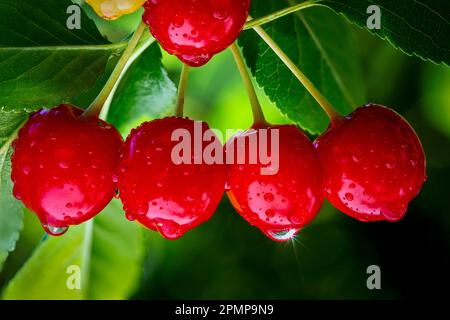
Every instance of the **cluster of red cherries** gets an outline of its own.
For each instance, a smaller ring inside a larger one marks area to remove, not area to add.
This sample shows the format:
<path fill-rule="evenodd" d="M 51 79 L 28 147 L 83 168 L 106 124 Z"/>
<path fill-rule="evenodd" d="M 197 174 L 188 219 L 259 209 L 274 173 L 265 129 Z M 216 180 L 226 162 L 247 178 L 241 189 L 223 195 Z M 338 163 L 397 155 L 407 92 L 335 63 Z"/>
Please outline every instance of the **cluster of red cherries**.
<path fill-rule="evenodd" d="M 194 138 L 195 122 L 187 118 L 173 117 L 146 122 L 131 132 L 125 142 L 114 127 L 96 116 L 84 117 L 82 109 L 66 104 L 50 109 L 43 109 L 31 115 L 13 143 L 12 172 L 14 195 L 38 216 L 46 231 L 53 235 L 61 235 L 72 225 L 78 225 L 92 218 L 102 211 L 114 196 L 120 197 L 128 219 L 137 221 L 168 239 L 176 239 L 212 217 L 225 191 L 232 204 L 241 216 L 271 239 L 277 241 L 286 241 L 292 238 L 317 215 L 326 197 L 341 212 L 362 221 L 398 221 L 404 216 L 409 202 L 418 194 L 426 178 L 424 151 L 414 130 L 400 115 L 385 107 L 374 105 L 361 106 L 348 116 L 333 118 L 327 131 L 312 142 L 296 126 L 259 124 L 233 137 L 232 140 L 257 134 L 262 130 L 279 130 L 278 173 L 271 175 L 261 175 L 263 164 L 195 164 L 177 164 L 172 161 L 172 151 L 177 142 L 172 140 L 172 133 L 178 129 L 188 130 Z M 167 51 L 176 55 L 187 64 L 196 66 L 206 63 L 212 56 L 228 47 L 239 35 L 248 15 L 249 0 L 206 1 L 182 0 L 167 1 L 149 0 L 145 7 L 144 21 L 148 23 L 154 36 Z M 203 132 L 209 129 L 208 124 L 201 121 Z M 224 154 L 230 151 L 228 142 L 223 149 Z M 202 150 L 210 143 L 202 142 Z M 258 150 L 246 150 L 248 154 Z"/>

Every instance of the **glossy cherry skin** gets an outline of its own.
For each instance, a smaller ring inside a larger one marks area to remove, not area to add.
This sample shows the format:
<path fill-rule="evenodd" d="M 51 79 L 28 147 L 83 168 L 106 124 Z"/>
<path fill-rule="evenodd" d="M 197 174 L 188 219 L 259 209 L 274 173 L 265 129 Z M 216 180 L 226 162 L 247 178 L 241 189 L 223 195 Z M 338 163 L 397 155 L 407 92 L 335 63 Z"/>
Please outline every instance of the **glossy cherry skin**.
<path fill-rule="evenodd" d="M 206 164 L 202 159 L 202 155 L 194 152 L 194 139 L 198 144 L 201 154 L 211 142 L 204 142 L 201 137 L 195 135 L 195 129 L 205 133 L 209 128 L 206 123 L 183 118 L 172 117 L 147 122 L 131 132 L 126 141 L 119 167 L 119 185 L 120 195 L 128 220 L 136 220 L 151 230 L 157 231 L 167 239 L 174 240 L 179 238 L 188 231 L 210 219 L 214 213 L 223 195 L 226 177 L 226 167 L 222 164 Z M 181 143 L 176 139 L 172 140 L 172 135 L 177 131 L 182 131 L 190 135 L 185 140 L 191 149 L 190 161 L 181 163 L 173 157 L 172 152 Z M 213 140 L 218 146 L 219 152 L 223 153 L 223 149 L 215 134 Z"/>
<path fill-rule="evenodd" d="M 115 193 L 116 187 L 114 175 L 123 141 L 117 130 L 109 124 L 95 117 L 81 120 L 79 117 L 83 111 L 71 105 L 61 105 L 53 109 L 43 109 L 31 115 L 25 126 L 19 130 L 18 137 L 13 143 L 14 151 L 12 158 L 12 179 L 14 183 L 14 193 L 17 199 L 21 200 L 27 208 L 37 214 L 44 228 L 49 234 L 56 235 L 63 234 L 70 225 L 77 225 L 97 215 L 111 200 Z"/>
<path fill-rule="evenodd" d="M 359 108 L 347 117 L 336 120 L 325 133 L 314 142 L 324 169 L 326 197 L 336 208 L 350 216 L 362 221 L 376 221 L 385 220 L 393 222 L 402 219 L 406 213 L 408 204 L 419 192 L 426 178 L 426 164 L 424 152 L 420 141 L 413 129 L 404 118 L 392 110 L 378 105 L 370 104 Z"/>
<path fill-rule="evenodd" d="M 237 212 L 252 225 L 257 227 L 270 239 L 281 242 L 289 240 L 295 236 L 301 228 L 310 223 L 320 210 L 324 197 L 321 170 L 317 154 L 311 142 L 302 132 L 292 125 L 279 125 L 281 126 L 251 128 L 233 137 L 226 145 L 226 153 L 229 157 L 230 150 L 234 150 L 234 163 L 228 165 L 227 195 Z M 266 144 L 270 157 L 278 158 L 278 165 L 273 161 L 268 165 L 269 161 L 259 161 L 251 163 L 249 155 L 261 153 L 261 144 L 253 145 L 249 142 L 256 134 L 258 141 L 273 141 Z M 238 157 L 239 148 L 235 146 L 243 145 L 241 141 L 245 141 L 246 164 L 240 164 Z M 271 140 L 272 134 L 277 131 L 279 135 L 278 153 L 274 147 L 275 140 Z M 267 130 L 268 140 L 261 134 L 262 130 Z M 262 168 L 273 168 L 265 172 L 261 171 Z"/>
<path fill-rule="evenodd" d="M 148 0 L 144 6 L 145 10 L 143 19 L 150 27 L 151 32 L 165 50 L 171 54 L 175 55 L 186 64 L 197 67 L 205 64 L 216 54 L 224 50 L 236 40 L 242 29 L 248 16 L 250 0 Z"/>

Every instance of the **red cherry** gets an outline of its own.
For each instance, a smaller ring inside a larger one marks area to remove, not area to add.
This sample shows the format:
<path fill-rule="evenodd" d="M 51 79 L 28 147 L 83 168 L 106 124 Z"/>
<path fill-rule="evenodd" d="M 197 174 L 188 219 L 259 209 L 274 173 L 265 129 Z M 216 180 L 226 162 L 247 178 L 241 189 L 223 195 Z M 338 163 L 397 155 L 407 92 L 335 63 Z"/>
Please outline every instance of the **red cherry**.
<path fill-rule="evenodd" d="M 382 106 L 370 104 L 359 108 L 347 117 L 338 120 L 320 137 L 315 142 L 325 173 L 325 189 L 328 200 L 337 208 L 348 215 L 362 221 L 378 221 L 382 220 L 395 221 L 401 220 L 406 212 L 408 204 L 419 192 L 423 183 L 426 179 L 426 167 L 424 151 L 418 137 L 407 121 L 394 111 Z"/>
<path fill-rule="evenodd" d="M 286 241 L 294 237 L 302 227 L 310 223 L 320 210 L 324 198 L 320 164 L 313 145 L 305 135 L 293 125 L 282 125 L 266 128 L 251 128 L 244 132 L 235 136 L 226 145 L 226 153 L 228 158 L 230 150 L 234 150 L 235 163 L 228 166 L 227 194 L 231 202 L 240 215 L 251 224 L 257 227 L 269 238 L 276 241 Z M 271 141 L 272 134 L 278 132 L 279 140 L 279 151 L 277 152 L 274 144 L 276 140 L 267 143 L 267 150 L 269 150 L 269 158 L 273 157 L 279 161 L 277 166 L 272 162 L 269 166 L 262 164 L 261 158 L 256 164 L 250 162 L 251 154 L 256 155 L 261 153 L 262 149 L 261 145 L 262 141 Z M 245 164 L 239 164 L 239 150 L 243 144 L 245 140 Z M 250 141 L 258 136 L 259 144 L 255 147 L 250 147 Z M 263 173 L 260 169 L 272 167 L 272 170 Z M 267 129 L 267 140 L 262 133 L 262 129 Z"/>
<path fill-rule="evenodd" d="M 14 194 L 27 208 L 36 213 L 47 232 L 53 235 L 62 235 L 70 225 L 77 225 L 97 215 L 111 200 L 115 192 L 114 173 L 119 157 L 119 151 L 123 142 L 117 130 L 109 124 L 95 117 L 81 120 L 79 117 L 84 111 L 70 105 L 61 105 L 53 109 L 43 109 L 31 115 L 29 120 L 19 132 L 18 137 L 13 144 L 14 148 L 14 153 L 12 157 L 12 179 L 14 183 Z"/>
<path fill-rule="evenodd" d="M 186 232 L 210 219 L 214 213 L 223 195 L 226 176 L 226 167 L 222 164 L 207 164 L 203 162 L 203 152 L 210 143 L 202 140 L 198 135 L 198 131 L 205 132 L 209 129 L 208 124 L 183 118 L 172 117 L 144 123 L 139 127 L 131 132 L 125 143 L 119 167 L 119 183 L 120 197 L 129 220 L 136 220 L 150 229 L 160 232 L 165 238 L 173 240 L 179 238 Z M 178 131 L 189 135 L 186 139 L 191 154 L 182 154 L 190 160 L 182 163 L 173 158 L 172 153 L 180 143 L 177 139 L 172 139 L 172 135 Z M 217 143 L 222 154 L 223 149 L 215 134 L 212 140 Z"/>
<path fill-rule="evenodd" d="M 145 10 L 143 21 L 150 26 L 151 32 L 165 50 L 174 55 L 190 66 L 200 66 L 205 64 L 216 54 L 224 50 L 236 40 L 246 21 L 251 0 L 148 0 L 144 6 Z"/>

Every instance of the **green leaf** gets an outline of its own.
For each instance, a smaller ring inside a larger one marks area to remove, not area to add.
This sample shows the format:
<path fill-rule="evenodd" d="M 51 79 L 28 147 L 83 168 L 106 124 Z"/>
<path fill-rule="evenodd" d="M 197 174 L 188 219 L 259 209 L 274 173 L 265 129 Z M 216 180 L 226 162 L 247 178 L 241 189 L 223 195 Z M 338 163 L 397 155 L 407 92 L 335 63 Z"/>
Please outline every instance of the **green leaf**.
<path fill-rule="evenodd" d="M 0 272 L 9 253 L 13 251 L 21 230 L 23 217 L 22 214 L 23 207 L 19 201 L 14 198 L 12 191 L 13 188 L 10 176 L 11 168 L 11 143 L 16 134 L 17 130 L 26 118 L 26 115 L 22 114 L 0 112 Z"/>
<path fill-rule="evenodd" d="M 0 0 L 0 110 L 13 111 L 31 111 L 44 107 L 51 107 L 63 102 L 72 102 L 79 95 L 93 87 L 104 72 L 109 59 L 113 55 L 119 54 L 124 48 L 126 43 L 109 44 L 99 33 L 94 23 L 81 10 L 81 30 L 68 30 L 66 23 L 70 15 L 66 13 L 67 8 L 74 4 L 69 0 L 28 1 L 24 0 Z"/>
<path fill-rule="evenodd" d="M 359 26 L 367 29 L 367 19 L 371 16 L 367 12 L 367 8 L 372 5 L 376 5 L 380 7 L 381 11 L 381 29 L 370 30 L 370 31 L 387 40 L 397 48 L 410 55 L 415 55 L 424 59 L 439 63 L 443 62 L 450 66 L 450 43 L 448 39 L 450 32 L 450 2 L 439 0 L 394 0 L 320 0 L 321 3 L 328 6 L 337 12 L 344 14 L 349 20 L 355 23 Z"/>
<path fill-rule="evenodd" d="M 131 65 L 122 79 L 114 95 L 108 114 L 108 121 L 113 124 L 122 132 L 126 134 L 134 127 L 146 120 L 162 117 L 168 114 L 175 106 L 177 90 L 176 87 L 169 77 L 161 62 L 161 52 L 158 45 L 154 43 L 144 51 L 144 53 Z"/>
<path fill-rule="evenodd" d="M 364 88 L 352 33 L 345 21 L 327 9 L 318 7 L 310 9 L 304 13 L 299 12 L 275 21 L 264 27 L 267 32 L 325 96 L 341 113 L 346 114 L 356 107 L 365 102 Z M 328 119 L 326 115 L 315 101 L 284 64 L 253 30 L 249 30 L 242 33 L 238 43 L 243 47 L 243 52 L 247 63 L 260 86 L 282 112 L 304 129 L 313 134 L 321 133 L 327 127 Z M 272 0 L 255 0 L 253 4 L 253 16 L 258 17 L 280 9 L 286 7 L 287 2 Z"/>
<path fill-rule="evenodd" d="M 92 21 L 83 14 L 81 16 L 81 29 L 68 30 L 67 25 L 67 20 L 69 16 L 66 9 L 73 4 L 70 0 L 51 0 L 39 1 L 17 0 L 0 0 L 0 47 L 32 47 L 44 45 L 49 46 L 72 45 L 88 45 L 105 42 L 103 38 L 100 34 Z"/>
<path fill-rule="evenodd" d="M 6 299 L 124 299 L 129 297 L 135 290 L 141 274 L 141 264 L 144 253 L 144 243 L 139 225 L 126 220 L 122 211 L 118 200 L 114 200 L 102 213 L 92 220 L 82 225 L 71 228 L 63 237 L 51 237 L 43 241 L 23 267 L 9 283 L 2 296 Z M 79 273 L 81 286 L 80 291 L 73 287 L 76 283 L 73 277 L 77 268 L 82 272 Z"/>

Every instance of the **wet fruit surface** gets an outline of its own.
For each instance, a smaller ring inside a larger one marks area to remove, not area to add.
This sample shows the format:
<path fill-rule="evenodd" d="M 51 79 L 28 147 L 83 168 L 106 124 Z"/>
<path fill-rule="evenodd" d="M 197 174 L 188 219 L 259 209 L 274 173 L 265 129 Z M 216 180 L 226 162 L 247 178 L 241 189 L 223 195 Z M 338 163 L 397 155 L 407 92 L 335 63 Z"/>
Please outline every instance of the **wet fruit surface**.
<path fill-rule="evenodd" d="M 144 4 L 146 0 L 86 0 L 87 3 L 93 8 L 97 15 L 105 19 L 110 20 L 117 19 L 123 15 L 131 13 L 139 9 Z"/>
<path fill-rule="evenodd" d="M 185 63 L 192 66 L 200 66 L 206 63 L 216 54 L 225 49 L 236 40 L 246 21 L 251 0 L 148 0 L 144 6 L 145 10 L 143 19 L 150 27 L 152 33 L 166 51 L 177 56 Z"/>
<path fill-rule="evenodd" d="M 214 213 L 223 195 L 226 175 L 226 165 L 204 163 L 202 154 L 209 142 L 202 142 L 196 139 L 199 144 L 194 145 L 194 130 L 204 132 L 209 129 L 207 124 L 203 122 L 195 122 L 189 119 L 172 117 L 145 123 L 138 128 L 133 130 L 127 139 L 119 168 L 119 184 L 120 196 L 128 219 L 138 221 L 145 226 L 161 233 L 166 239 L 177 239 L 189 230 L 210 219 Z M 187 157 L 188 161 L 181 163 L 172 155 L 172 151 L 179 144 L 178 140 L 171 141 L 172 135 L 177 130 L 188 135 L 187 144 L 191 151 L 190 155 L 181 152 L 176 153 Z M 217 144 L 219 152 L 224 152 L 220 142 L 214 135 L 213 141 Z"/>
<path fill-rule="evenodd" d="M 228 166 L 227 194 L 238 213 L 251 224 L 257 227 L 269 238 L 276 241 L 287 241 L 296 235 L 301 228 L 310 223 L 320 210 L 323 200 L 323 187 L 319 161 L 313 146 L 306 136 L 294 126 L 284 125 L 270 128 L 267 133 L 267 137 L 272 137 L 272 132 L 277 129 L 279 134 L 279 153 L 275 147 L 274 140 L 267 145 L 268 155 L 278 161 L 278 165 L 273 161 L 268 165 L 269 161 L 258 161 L 255 165 L 248 161 L 244 164 L 239 164 L 239 151 L 242 147 L 242 141 L 245 141 L 246 159 L 250 159 L 250 149 L 254 155 L 262 151 L 261 145 L 251 148 L 249 142 L 257 135 L 260 141 L 266 140 L 260 130 L 250 129 L 234 137 L 226 145 L 227 157 L 234 150 L 235 163 Z M 262 167 L 269 170 L 262 172 Z M 230 143 L 234 141 L 234 148 Z"/>
<path fill-rule="evenodd" d="M 402 219 L 407 209 L 408 204 L 418 193 L 426 178 L 426 168 L 424 151 L 416 134 L 409 124 L 399 115 L 388 108 L 376 105 L 368 105 L 359 108 L 346 118 L 339 119 L 335 125 L 331 127 L 315 142 L 324 170 L 326 195 L 329 201 L 337 208 L 343 212 L 361 221 L 377 221 L 381 220 L 396 221 Z"/>
<path fill-rule="evenodd" d="M 116 187 L 114 175 L 119 157 L 119 153 L 122 143 L 122 138 L 114 127 L 95 117 L 84 120 L 77 118 L 82 114 L 82 110 L 69 105 L 62 105 L 50 110 L 44 109 L 31 115 L 29 120 L 19 132 L 18 137 L 13 144 L 14 152 L 12 159 L 12 179 L 14 183 L 14 195 L 24 203 L 26 207 L 37 214 L 47 232 L 54 235 L 62 234 L 71 225 L 76 225 L 90 219 L 100 212 L 110 201 L 115 193 Z"/>

